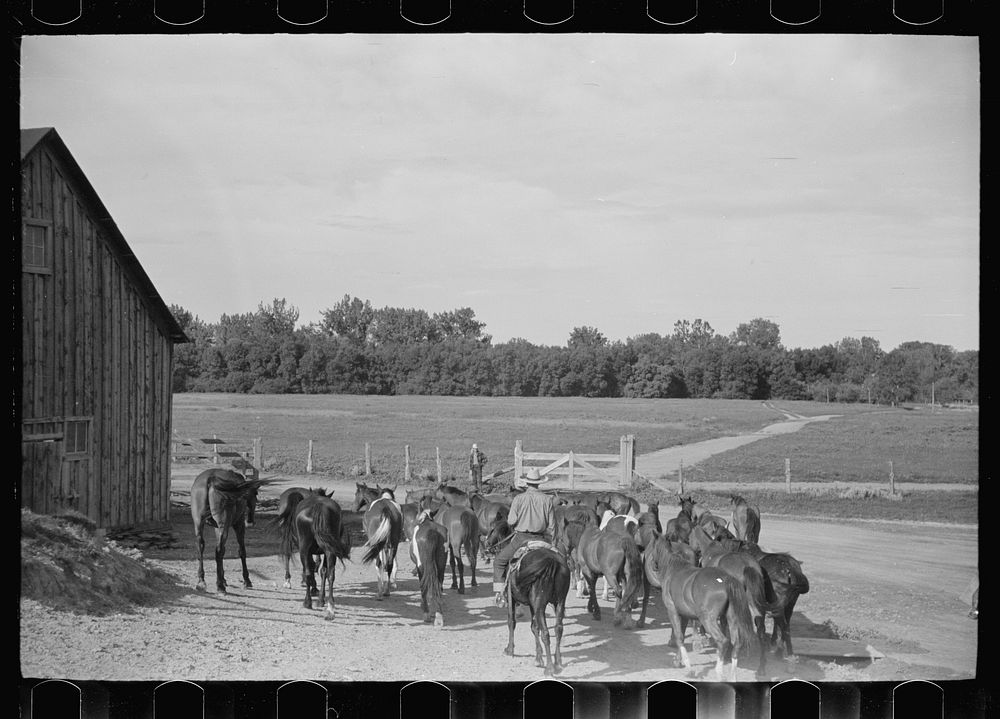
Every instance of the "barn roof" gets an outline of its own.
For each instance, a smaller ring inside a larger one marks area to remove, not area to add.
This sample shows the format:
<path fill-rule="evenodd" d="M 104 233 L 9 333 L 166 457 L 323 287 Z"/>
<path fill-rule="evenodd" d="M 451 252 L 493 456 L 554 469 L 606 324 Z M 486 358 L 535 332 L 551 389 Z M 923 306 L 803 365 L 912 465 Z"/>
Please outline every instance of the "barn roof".
<path fill-rule="evenodd" d="M 86 203 L 95 210 L 93 219 L 100 227 L 112 250 L 135 285 L 136 289 L 146 302 L 157 325 L 176 344 L 190 341 L 144 270 L 93 187 L 55 129 L 51 127 L 22 129 L 20 134 L 21 154 L 22 163 L 39 145 L 45 145 L 60 161 L 75 183 L 84 192 Z"/>

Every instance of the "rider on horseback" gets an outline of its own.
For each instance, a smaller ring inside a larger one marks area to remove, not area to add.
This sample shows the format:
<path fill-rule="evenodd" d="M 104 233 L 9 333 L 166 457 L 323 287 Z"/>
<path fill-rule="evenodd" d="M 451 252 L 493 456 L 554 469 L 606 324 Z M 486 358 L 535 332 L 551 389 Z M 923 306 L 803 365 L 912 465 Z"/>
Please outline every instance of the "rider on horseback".
<path fill-rule="evenodd" d="M 505 583 L 507 568 L 516 550 L 530 541 L 551 541 L 555 526 L 554 508 L 556 503 L 554 497 L 539 490 L 539 485 L 548 480 L 542 478 L 537 468 L 531 468 L 525 477 L 526 491 L 513 498 L 506 521 L 515 532 L 509 542 L 497 554 L 494 561 L 493 589 L 496 594 L 495 600 L 498 608 L 506 605 Z"/>

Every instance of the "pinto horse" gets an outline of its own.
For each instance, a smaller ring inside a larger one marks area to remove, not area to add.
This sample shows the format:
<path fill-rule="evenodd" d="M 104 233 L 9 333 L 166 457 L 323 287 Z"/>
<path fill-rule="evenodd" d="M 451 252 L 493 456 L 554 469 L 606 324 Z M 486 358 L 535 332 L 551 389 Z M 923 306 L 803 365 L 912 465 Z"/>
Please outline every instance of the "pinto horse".
<path fill-rule="evenodd" d="M 504 652 L 508 656 L 514 656 L 514 633 L 516 625 L 516 605 L 523 604 L 529 607 L 531 627 L 535 638 L 536 656 L 536 666 L 545 668 L 545 676 L 551 676 L 562 671 L 561 644 L 566 603 L 570 582 L 570 571 L 565 558 L 560 552 L 542 543 L 535 549 L 531 541 L 523 548 L 524 554 L 517 560 L 519 550 L 511 564 L 509 572 L 507 606 L 507 621 L 509 633 L 509 640 Z M 545 613 L 546 607 L 551 604 L 554 610 L 555 647 L 552 651 Z"/>
<path fill-rule="evenodd" d="M 411 559 L 414 563 L 419 580 L 423 621 L 427 623 L 433 622 L 436 627 L 444 626 L 442 585 L 445 570 L 447 553 L 446 544 L 447 529 L 432 520 L 427 511 L 420 511 L 410 532 L 409 550 Z"/>
<path fill-rule="evenodd" d="M 231 529 L 236 536 L 242 569 L 242 583 L 247 588 L 253 588 L 246 563 L 245 528 L 253 525 L 259 488 L 273 481 L 269 479 L 257 479 L 247 480 L 237 472 L 219 468 L 211 468 L 200 473 L 193 482 L 190 494 L 191 510 L 198 550 L 197 590 L 205 590 L 204 562 L 204 528 L 206 524 L 215 528 L 216 540 L 215 552 L 217 593 L 226 594 L 226 585 L 223 562 L 228 534 Z"/>
<path fill-rule="evenodd" d="M 289 569 L 290 559 L 294 551 L 298 549 L 298 542 L 297 533 L 291 529 L 298 504 L 305 498 L 309 496 L 317 496 L 328 497 L 333 495 L 333 490 L 328 491 L 321 488 L 290 487 L 284 490 L 279 498 L 278 513 L 271 521 L 271 526 L 276 528 L 280 534 L 279 553 L 284 562 L 285 576 L 283 587 L 291 588 L 291 578 Z M 312 560 L 312 555 L 308 555 L 309 564 L 302 566 L 302 579 L 301 586 L 307 586 L 307 575 L 315 571 L 315 566 Z"/>
<path fill-rule="evenodd" d="M 732 522 L 736 539 L 758 543 L 760 531 L 760 514 L 758 508 L 750 506 L 742 496 L 731 494 L 730 499 L 733 506 Z"/>
<path fill-rule="evenodd" d="M 580 533 L 573 551 L 573 558 L 587 584 L 590 593 L 587 609 L 595 620 L 601 620 L 601 613 L 596 594 L 596 583 L 598 576 L 603 576 L 616 598 L 614 613 L 614 624 L 632 628 L 631 608 L 643 585 L 642 559 L 635 541 L 630 535 L 588 526 Z"/>
<path fill-rule="evenodd" d="M 325 619 L 330 620 L 334 618 L 333 586 L 335 578 L 337 559 L 343 564 L 350 556 L 350 544 L 346 541 L 341 520 L 341 508 L 335 501 L 325 495 L 309 494 L 294 507 L 292 521 L 285 524 L 285 536 L 282 541 L 282 547 L 291 547 L 292 541 L 287 535 L 295 534 L 306 582 L 306 590 L 303 605 L 306 609 L 312 609 L 312 595 L 316 593 L 315 573 L 310 565 L 313 554 L 322 557 L 320 603 L 326 606 Z M 286 579 L 285 586 L 289 587 L 287 572 L 288 557 L 285 557 Z"/>
<path fill-rule="evenodd" d="M 463 548 L 470 565 L 471 587 L 477 587 L 476 571 L 480 540 L 480 532 L 479 521 L 475 512 L 470 507 L 443 505 L 434 516 L 434 520 L 446 528 L 447 540 L 452 577 L 452 589 L 457 588 L 459 594 L 465 594 L 465 567 L 461 558 Z M 458 579 L 456 582 L 456 562 L 458 566 Z"/>
<path fill-rule="evenodd" d="M 368 504 L 363 516 L 363 523 L 367 539 L 362 560 L 365 565 L 375 560 L 377 569 L 377 601 L 389 595 L 390 584 L 395 585 L 395 561 L 398 547 L 403 534 L 403 516 L 399 505 L 395 501 L 393 488 L 381 488 L 381 496 Z"/>
<path fill-rule="evenodd" d="M 615 514 L 613 510 L 609 509 L 604 512 L 599 528 L 625 536 L 629 536 L 639 544 L 636 535 L 638 527 L 638 519 L 628 514 Z M 603 588 L 601 594 L 601 600 L 609 600 L 609 582 L 605 576 L 603 579 Z"/>
<path fill-rule="evenodd" d="M 699 568 L 690 561 L 690 557 L 673 551 L 669 541 L 659 538 L 644 552 L 644 566 L 647 585 L 661 589 L 662 599 L 668 613 L 677 650 L 674 666 L 690 668 L 691 663 L 684 645 L 684 637 L 688 621 L 696 619 L 715 641 L 717 649 L 716 674 L 723 680 L 723 665 L 731 661 L 730 681 L 735 680 L 739 656 L 758 643 L 744 589 L 737 580 L 718 568 Z M 759 652 L 761 662 L 757 670 L 757 677 L 763 677 L 763 652 Z M 692 650 L 700 651 L 697 640 Z M 644 610 L 647 598 L 644 594 Z"/>
<path fill-rule="evenodd" d="M 356 490 L 353 513 L 360 514 L 362 509 L 370 507 L 373 502 L 388 493 L 394 497 L 395 486 L 391 488 L 382 488 L 377 483 L 374 487 L 370 487 L 363 483 L 356 483 Z M 408 518 L 415 519 L 418 509 L 405 505 L 398 505 L 403 517 L 403 537 L 407 537 L 406 530 Z M 394 562 L 389 580 L 393 589 L 397 588 L 397 566 Z M 364 521 L 364 515 L 361 513 L 363 531 L 367 534 Z"/>

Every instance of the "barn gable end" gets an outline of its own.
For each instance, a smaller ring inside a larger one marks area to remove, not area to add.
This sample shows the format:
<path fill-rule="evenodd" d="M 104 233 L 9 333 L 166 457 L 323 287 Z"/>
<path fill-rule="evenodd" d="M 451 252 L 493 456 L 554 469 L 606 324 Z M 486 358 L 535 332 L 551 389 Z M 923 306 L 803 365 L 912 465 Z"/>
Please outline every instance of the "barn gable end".
<path fill-rule="evenodd" d="M 54 128 L 42 128 L 21 131 L 21 232 L 22 388 L 21 397 L 22 453 L 21 506 L 44 514 L 73 509 L 93 519 L 102 528 L 114 528 L 164 522 L 169 519 L 171 388 L 174 343 L 188 341 L 94 190 Z"/>

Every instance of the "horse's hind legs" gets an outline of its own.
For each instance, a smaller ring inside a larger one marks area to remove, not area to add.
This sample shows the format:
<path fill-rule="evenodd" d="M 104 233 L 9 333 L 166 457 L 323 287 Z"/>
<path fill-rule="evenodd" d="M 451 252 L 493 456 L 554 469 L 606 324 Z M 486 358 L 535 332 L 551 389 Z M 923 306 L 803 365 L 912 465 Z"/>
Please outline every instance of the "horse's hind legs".
<path fill-rule="evenodd" d="M 233 525 L 233 529 L 236 536 L 238 547 L 238 554 L 241 562 L 242 576 L 243 586 L 248 589 L 253 587 L 248 570 L 246 559 L 247 554 L 245 544 L 245 527 L 241 523 Z"/>
<path fill-rule="evenodd" d="M 554 632 L 555 636 L 555 641 L 554 662 L 553 669 L 554 673 L 560 673 L 563 668 L 561 649 L 561 645 L 563 633 L 563 625 L 565 609 L 565 602 L 560 603 L 555 606 Z"/>
<path fill-rule="evenodd" d="M 477 566 L 477 557 L 478 549 L 467 553 L 467 555 L 470 565 L 471 587 L 478 587 L 476 576 Z"/>
<path fill-rule="evenodd" d="M 452 580 L 451 589 L 458 589 L 459 587 L 456 571 L 456 558 L 454 550 L 449 546 L 449 560 L 452 576 Z M 461 589 L 458 593 L 465 593 Z"/>
<path fill-rule="evenodd" d="M 202 591 L 206 588 L 204 572 L 204 559 L 203 561 L 205 543 L 201 531 L 201 527 L 199 527 L 196 536 L 199 553 L 198 560 L 198 569 L 197 574 L 196 589 Z"/>
<path fill-rule="evenodd" d="M 516 625 L 516 614 L 515 603 L 512 596 L 508 596 L 507 616 L 507 620 L 509 635 L 509 639 L 508 644 L 504 650 L 504 654 L 510 656 L 514 656 L 514 633 Z"/>
<path fill-rule="evenodd" d="M 459 581 L 458 594 L 465 594 L 464 564 L 462 560 L 460 552 L 456 558 L 458 566 Z"/>
<path fill-rule="evenodd" d="M 544 613 L 544 605 L 540 608 L 530 607 L 532 611 L 532 624 L 535 631 L 536 643 L 536 665 L 540 667 L 544 667 L 546 676 L 552 676 L 555 672 L 552 658 L 551 645 Z M 543 646 L 545 656 L 543 662 L 542 653 Z"/>

